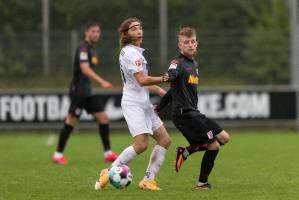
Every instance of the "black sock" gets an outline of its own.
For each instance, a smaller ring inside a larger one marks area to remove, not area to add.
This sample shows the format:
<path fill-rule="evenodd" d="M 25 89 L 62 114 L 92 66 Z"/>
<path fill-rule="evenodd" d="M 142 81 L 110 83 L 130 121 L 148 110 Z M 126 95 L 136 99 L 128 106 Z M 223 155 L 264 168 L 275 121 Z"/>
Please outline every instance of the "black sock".
<path fill-rule="evenodd" d="M 204 183 L 208 181 L 208 178 L 213 168 L 215 159 L 219 151 L 220 150 L 207 150 L 204 155 L 202 159 L 200 175 L 199 178 L 199 182 L 200 182 Z"/>
<path fill-rule="evenodd" d="M 99 129 L 100 137 L 101 137 L 104 149 L 104 151 L 110 150 L 111 149 L 110 145 L 109 134 L 109 124 L 99 124 Z"/>
<path fill-rule="evenodd" d="M 63 128 L 60 133 L 59 138 L 58 145 L 56 151 L 61 153 L 63 152 L 68 139 L 71 132 L 72 132 L 73 128 L 71 125 L 65 123 Z"/>
<path fill-rule="evenodd" d="M 203 151 L 207 150 L 207 146 L 209 145 L 205 144 L 204 145 L 192 146 L 190 146 L 186 147 L 187 152 L 188 150 L 189 155 L 190 155 L 198 151 Z"/>

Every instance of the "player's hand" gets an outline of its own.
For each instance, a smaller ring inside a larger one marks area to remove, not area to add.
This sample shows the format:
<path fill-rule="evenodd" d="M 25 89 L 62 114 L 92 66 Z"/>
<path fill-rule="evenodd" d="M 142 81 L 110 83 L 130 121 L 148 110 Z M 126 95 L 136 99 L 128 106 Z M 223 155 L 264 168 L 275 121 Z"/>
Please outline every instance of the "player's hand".
<path fill-rule="evenodd" d="M 111 83 L 107 81 L 103 81 L 101 84 L 101 86 L 103 89 L 107 89 L 112 88 L 112 84 Z"/>
<path fill-rule="evenodd" d="M 162 77 L 162 82 L 168 82 L 169 81 L 169 77 L 168 73 L 165 73 Z"/>

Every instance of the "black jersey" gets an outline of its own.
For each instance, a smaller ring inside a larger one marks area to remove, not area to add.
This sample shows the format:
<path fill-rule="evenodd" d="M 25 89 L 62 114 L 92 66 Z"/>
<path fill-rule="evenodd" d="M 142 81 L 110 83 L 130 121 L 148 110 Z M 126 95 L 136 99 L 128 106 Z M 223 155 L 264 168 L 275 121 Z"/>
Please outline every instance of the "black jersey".
<path fill-rule="evenodd" d="M 160 104 L 157 109 L 158 111 L 164 107 L 164 106 L 170 102 L 172 103 L 172 115 L 180 115 L 184 112 L 190 111 L 196 115 L 199 113 L 197 106 L 198 100 L 197 92 L 197 88 L 199 80 L 199 73 L 198 66 L 197 62 L 186 57 L 181 54 L 173 59 L 168 70 L 168 73 L 170 77 L 171 87 L 170 89 L 162 99 Z"/>
<path fill-rule="evenodd" d="M 81 63 L 88 62 L 90 66 L 93 70 L 95 69 L 98 63 L 98 61 L 95 47 L 90 44 L 86 41 L 83 41 L 78 47 L 75 52 L 73 77 L 70 88 L 70 93 L 71 95 L 82 96 L 90 96 L 92 95 L 91 88 L 91 80 L 86 76 L 82 73 L 80 66 Z"/>

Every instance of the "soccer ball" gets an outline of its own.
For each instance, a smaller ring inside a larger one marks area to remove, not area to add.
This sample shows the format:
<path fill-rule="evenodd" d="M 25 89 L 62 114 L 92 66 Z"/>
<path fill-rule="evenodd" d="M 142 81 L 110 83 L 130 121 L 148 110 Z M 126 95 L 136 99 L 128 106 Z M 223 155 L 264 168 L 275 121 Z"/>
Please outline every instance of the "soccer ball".
<path fill-rule="evenodd" d="M 109 180 L 110 182 L 115 188 L 122 189 L 126 187 L 131 183 L 133 176 L 130 171 L 130 169 L 127 165 L 121 164 L 123 165 L 118 165 L 114 166 L 109 169 Z"/>

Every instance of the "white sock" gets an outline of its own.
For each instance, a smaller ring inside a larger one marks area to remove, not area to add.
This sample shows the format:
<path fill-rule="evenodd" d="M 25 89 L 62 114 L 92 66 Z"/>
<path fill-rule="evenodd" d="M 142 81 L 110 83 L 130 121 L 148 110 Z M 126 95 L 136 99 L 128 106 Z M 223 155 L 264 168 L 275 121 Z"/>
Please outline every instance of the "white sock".
<path fill-rule="evenodd" d="M 119 165 L 122 164 L 126 164 L 132 160 L 138 155 L 135 151 L 133 147 L 134 146 L 130 146 L 128 147 L 124 150 L 122 152 L 118 157 L 112 164 L 111 166 Z"/>
<path fill-rule="evenodd" d="M 104 157 L 110 156 L 109 155 L 113 152 L 111 150 L 108 150 L 104 152 Z"/>
<path fill-rule="evenodd" d="M 54 155 L 55 158 L 59 158 L 63 157 L 63 153 L 59 152 L 55 152 Z"/>
<path fill-rule="evenodd" d="M 167 149 L 159 145 L 155 145 L 155 146 L 151 154 L 149 164 L 144 177 L 144 180 L 154 180 L 156 174 L 159 170 L 165 158 L 166 153 Z"/>

